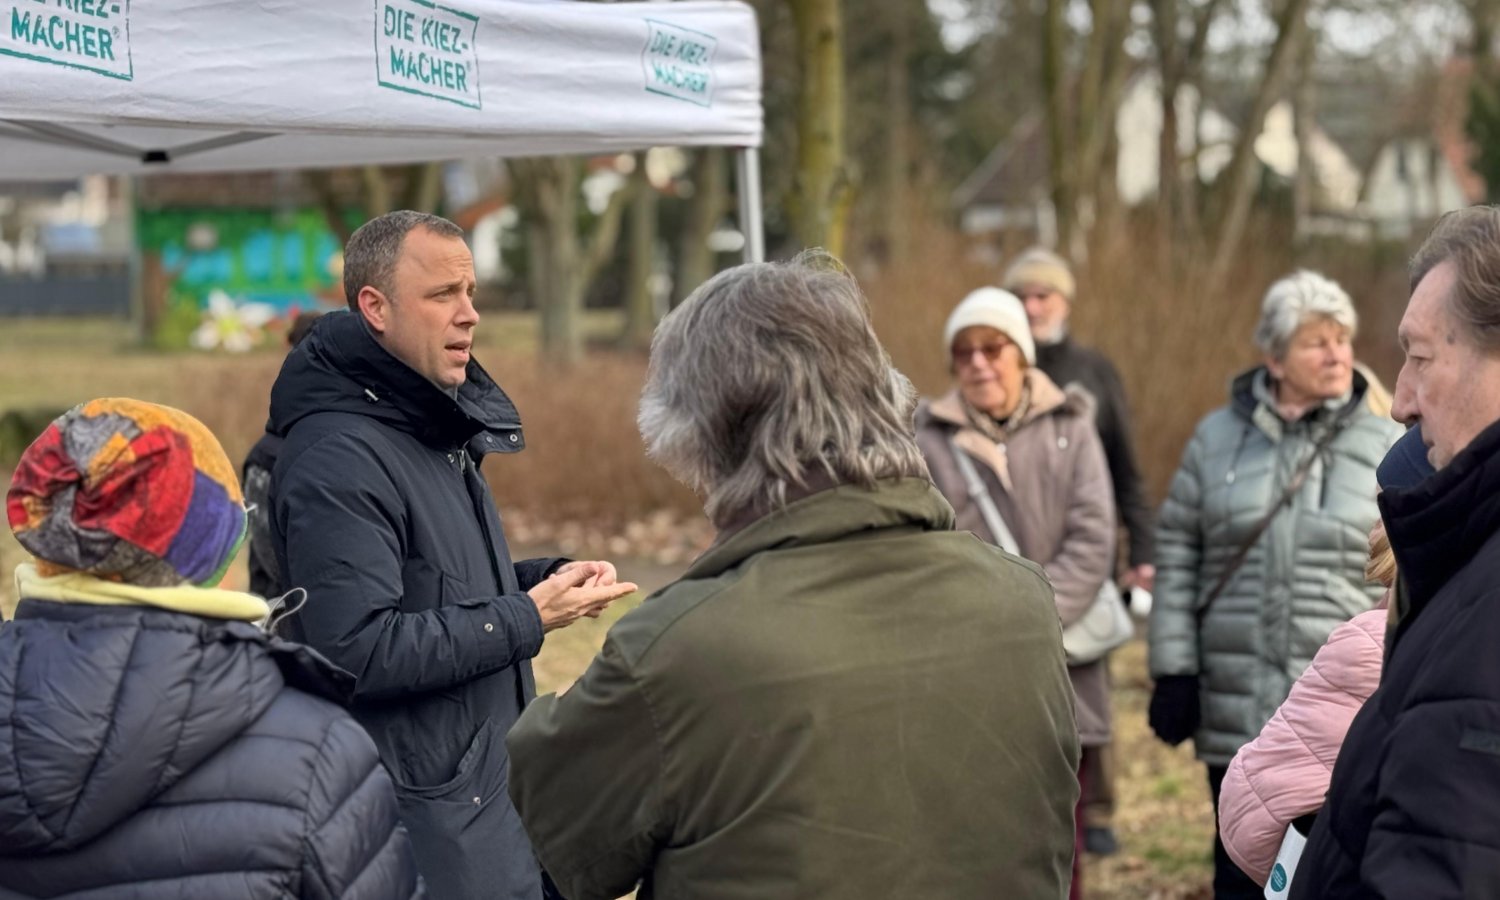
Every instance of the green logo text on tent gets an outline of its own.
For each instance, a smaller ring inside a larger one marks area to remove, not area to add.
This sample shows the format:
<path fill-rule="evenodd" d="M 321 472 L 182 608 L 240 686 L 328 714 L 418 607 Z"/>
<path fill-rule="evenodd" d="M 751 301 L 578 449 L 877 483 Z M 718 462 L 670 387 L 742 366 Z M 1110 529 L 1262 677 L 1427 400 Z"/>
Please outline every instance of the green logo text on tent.
<path fill-rule="evenodd" d="M 682 100 L 707 107 L 712 105 L 714 86 L 714 59 L 717 47 L 717 38 L 702 32 L 648 19 L 648 37 L 642 56 L 646 91 Z"/>
<path fill-rule="evenodd" d="M 478 56 L 475 42 L 478 20 L 474 15 L 420 0 L 376 0 L 375 43 L 378 83 L 384 87 L 434 98 L 477 109 L 482 108 L 479 77 Z"/>
<path fill-rule="evenodd" d="M 0 54 L 86 70 L 124 80 L 133 79 L 129 40 L 129 0 L 0 0 Z"/>

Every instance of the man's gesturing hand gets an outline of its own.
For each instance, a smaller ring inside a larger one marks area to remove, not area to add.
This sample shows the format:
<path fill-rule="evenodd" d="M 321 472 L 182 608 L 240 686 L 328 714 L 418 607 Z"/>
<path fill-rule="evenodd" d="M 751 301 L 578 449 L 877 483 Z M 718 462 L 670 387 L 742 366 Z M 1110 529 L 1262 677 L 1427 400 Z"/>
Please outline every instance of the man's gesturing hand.
<path fill-rule="evenodd" d="M 570 625 L 582 617 L 595 617 L 614 600 L 636 591 L 637 587 L 634 583 L 613 581 L 614 575 L 613 566 L 608 567 L 607 578 L 612 583 L 604 583 L 606 574 L 599 563 L 573 563 L 565 566 L 556 573 L 535 586 L 528 593 L 537 606 L 545 632 Z"/>

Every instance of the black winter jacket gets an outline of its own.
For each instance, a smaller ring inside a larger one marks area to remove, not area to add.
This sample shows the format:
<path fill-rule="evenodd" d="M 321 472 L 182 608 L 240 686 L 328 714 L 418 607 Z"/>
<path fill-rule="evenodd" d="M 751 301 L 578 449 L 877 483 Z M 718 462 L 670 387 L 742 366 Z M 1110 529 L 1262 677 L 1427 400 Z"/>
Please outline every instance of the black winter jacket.
<path fill-rule="evenodd" d="M 1134 454 L 1129 411 L 1122 383 L 1114 365 L 1099 352 L 1078 344 L 1070 337 L 1065 337 L 1060 343 L 1036 346 L 1037 364 L 1060 388 L 1075 383 L 1089 391 L 1097 401 L 1096 424 L 1103 446 L 1113 485 L 1117 514 L 1128 535 L 1128 559 L 1131 567 L 1152 563 L 1154 558 L 1154 532 L 1151 514 Z"/>
<path fill-rule="evenodd" d="M 70 898 L 96 900 L 258 900 L 264 898 L 403 900 L 418 895 L 418 880 L 407 835 L 398 825 L 396 797 L 369 738 L 346 712 L 324 698 L 346 695 L 350 680 L 304 648 L 270 639 L 247 623 L 215 620 L 147 608 L 78 605 L 23 599 L 15 621 L 0 628 L 0 898 Z"/>
<path fill-rule="evenodd" d="M 1383 516 L 1409 596 L 1410 609 L 1391 638 L 1381 683 L 1351 724 L 1334 769 L 1327 799 L 1293 878 L 1293 898 L 1424 898 L 1500 898 L 1500 426 L 1498 422 L 1480 435 L 1445 468 L 1409 490 L 1388 490 L 1379 497 Z"/>
<path fill-rule="evenodd" d="M 536 606 L 526 592 L 560 562 L 544 559 L 513 564 L 493 501 L 477 464 L 488 453 L 517 451 L 524 445 L 516 408 L 474 361 L 455 400 L 381 348 L 355 313 L 337 312 L 321 317 L 308 338 L 290 354 L 272 391 L 270 431 L 285 437 L 272 479 L 272 534 L 285 585 L 309 592 L 304 609 L 288 620 L 292 634 L 357 676 L 352 712 L 371 734 L 394 780 L 420 869 L 436 899 L 541 897 L 540 873 L 532 849 L 506 791 L 508 764 L 503 738 L 535 691 L 530 662 L 542 645 L 543 627 Z"/>

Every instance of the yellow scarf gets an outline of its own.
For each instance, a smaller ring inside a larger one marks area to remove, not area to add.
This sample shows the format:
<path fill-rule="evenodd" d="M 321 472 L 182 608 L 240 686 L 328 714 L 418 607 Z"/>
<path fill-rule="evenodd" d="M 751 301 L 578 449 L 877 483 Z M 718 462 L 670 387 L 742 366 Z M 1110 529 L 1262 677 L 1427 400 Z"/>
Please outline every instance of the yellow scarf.
<path fill-rule="evenodd" d="M 18 597 L 66 603 L 123 606 L 145 606 L 210 618 L 255 622 L 267 619 L 271 610 L 264 600 L 252 594 L 187 585 L 161 588 L 148 588 L 100 579 L 80 572 L 69 572 L 52 576 L 41 576 L 33 563 L 24 563 L 16 568 L 15 579 Z"/>

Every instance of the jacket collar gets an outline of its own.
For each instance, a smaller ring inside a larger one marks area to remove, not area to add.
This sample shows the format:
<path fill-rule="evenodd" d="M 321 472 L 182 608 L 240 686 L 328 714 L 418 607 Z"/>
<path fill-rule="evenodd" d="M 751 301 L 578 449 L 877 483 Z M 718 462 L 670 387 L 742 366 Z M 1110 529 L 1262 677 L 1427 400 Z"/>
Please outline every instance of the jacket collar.
<path fill-rule="evenodd" d="M 731 533 L 726 533 L 689 568 L 683 579 L 713 578 L 765 550 L 818 545 L 859 533 L 897 527 L 936 531 L 952 530 L 954 522 L 954 510 L 927 479 L 909 478 L 882 480 L 874 490 L 845 484 L 815 493 L 757 519 Z"/>
<path fill-rule="evenodd" d="M 1274 441 L 1280 441 L 1291 423 L 1285 422 L 1277 412 L 1269 370 L 1263 364 L 1247 371 L 1233 379 L 1230 391 L 1231 407 Z M 1309 412 L 1304 418 L 1327 423 L 1341 422 L 1350 418 L 1364 401 L 1370 386 L 1368 378 L 1356 368 L 1354 372 L 1351 390 L 1343 396 L 1326 401 Z"/>
<path fill-rule="evenodd" d="M 1031 399 L 1021 419 L 1011 431 L 1015 432 L 1050 414 L 1069 408 L 1081 408 L 1089 406 L 1086 392 L 1062 389 L 1038 367 L 1027 367 L 1023 379 Z M 973 429 L 958 388 L 954 387 L 940 398 L 925 405 L 924 411 L 919 413 L 919 419 L 927 417 L 963 429 Z"/>
<path fill-rule="evenodd" d="M 236 591 L 187 585 L 150 588 L 96 578 L 81 572 L 69 572 L 48 576 L 42 575 L 33 563 L 23 563 L 17 567 L 15 574 L 17 596 L 63 603 L 100 606 L 131 606 L 150 607 L 209 618 L 253 622 L 264 620 L 270 615 L 270 608 L 264 600 L 251 594 Z"/>
<path fill-rule="evenodd" d="M 289 355 L 273 388 L 269 431 L 284 436 L 298 420 L 316 412 L 337 411 L 373 417 L 435 446 L 448 447 L 467 443 L 476 457 L 488 452 L 513 452 L 525 448 L 518 410 L 478 362 L 471 358 L 466 370 L 466 381 L 452 397 L 388 352 L 369 331 L 362 317 L 345 309 L 320 317 L 307 339 Z"/>
<path fill-rule="evenodd" d="M 1414 617 L 1500 530 L 1500 421 L 1485 430 L 1444 468 L 1411 488 L 1386 490 L 1379 495 L 1379 505 L 1405 587 L 1411 610 L 1403 622 Z"/>

